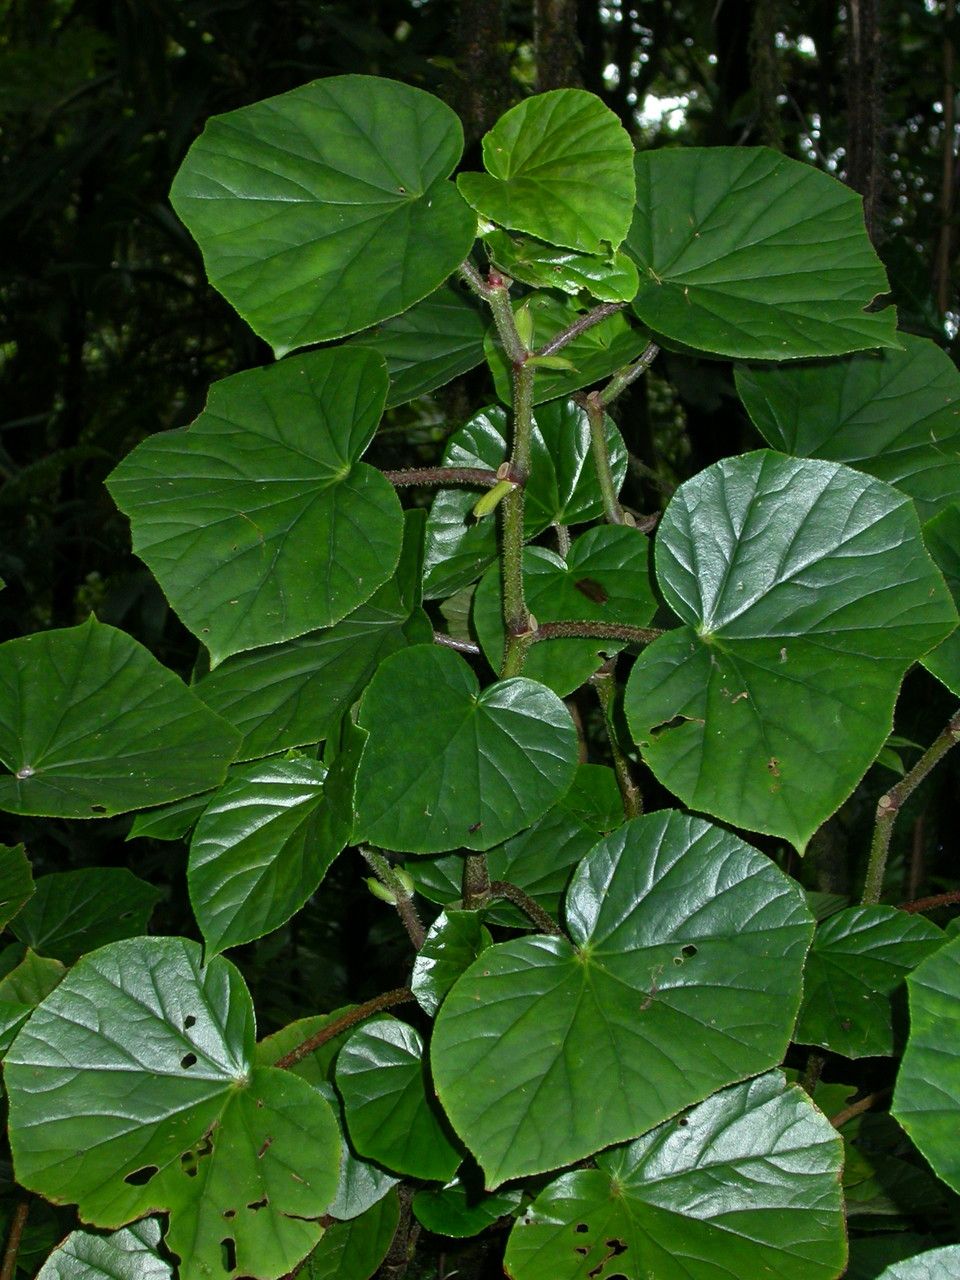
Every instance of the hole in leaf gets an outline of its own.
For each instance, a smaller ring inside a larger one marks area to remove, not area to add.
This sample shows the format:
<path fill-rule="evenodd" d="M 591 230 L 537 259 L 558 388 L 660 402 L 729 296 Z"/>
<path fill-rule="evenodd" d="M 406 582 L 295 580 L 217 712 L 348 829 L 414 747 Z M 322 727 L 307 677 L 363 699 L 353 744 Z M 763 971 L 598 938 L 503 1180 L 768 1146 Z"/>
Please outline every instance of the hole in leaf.
<path fill-rule="evenodd" d="M 191 1015 L 187 1015 L 184 1019 L 184 1029 L 188 1029 L 192 1027 L 196 1024 L 196 1020 L 195 1016 Z"/>
<path fill-rule="evenodd" d="M 698 948 L 692 944 L 687 944 L 682 947 L 681 952 L 682 956 L 686 958 L 690 958 L 694 956 L 698 953 Z"/>
<path fill-rule="evenodd" d="M 590 1249 L 588 1246 L 576 1246 L 574 1251 L 577 1254 L 584 1257 L 588 1256 Z"/>
<path fill-rule="evenodd" d="M 125 1176 L 124 1180 L 127 1184 L 135 1186 L 143 1186 L 148 1184 L 151 1180 L 159 1171 L 159 1167 L 154 1165 L 149 1165 L 134 1171 Z"/>
<path fill-rule="evenodd" d="M 105 806 L 101 804 L 94 804 L 90 806 L 91 812 L 101 814 L 105 814 L 107 811 Z"/>
<path fill-rule="evenodd" d="M 685 1127 L 689 1124 L 689 1120 L 686 1116 L 682 1116 L 678 1118 L 677 1123 L 679 1127 Z"/>
<path fill-rule="evenodd" d="M 197 1056 L 193 1053 L 187 1053 L 180 1061 L 181 1068 L 188 1069 L 197 1063 Z"/>
<path fill-rule="evenodd" d="M 610 1249 L 612 1258 L 624 1254 L 627 1250 L 627 1246 L 626 1242 L 617 1238 L 612 1238 L 605 1241 L 606 1247 Z"/>
<path fill-rule="evenodd" d="M 669 730 L 680 727 L 685 724 L 694 722 L 703 724 L 704 722 L 702 718 L 681 715 L 677 715 L 668 720 L 663 722 L 650 728 L 649 735 L 651 738 L 655 738 L 660 734 Z"/>
<path fill-rule="evenodd" d="M 232 1238 L 228 1237 L 221 1241 L 221 1247 L 222 1263 L 224 1271 L 228 1273 L 235 1271 L 237 1265 L 235 1241 Z"/>
<path fill-rule="evenodd" d="M 182 1171 L 189 1177 L 196 1177 L 198 1172 L 196 1154 L 191 1151 L 182 1154 L 180 1160 Z"/>
<path fill-rule="evenodd" d="M 259 1200 L 247 1204 L 247 1208 L 255 1212 L 265 1207 L 269 1204 L 269 1200 L 267 1196 L 265 1196 Z"/>
<path fill-rule="evenodd" d="M 584 1223 L 578 1223 L 575 1227 L 575 1231 L 580 1234 L 586 1233 L 589 1229 L 588 1224 Z"/>
<path fill-rule="evenodd" d="M 228 1220 L 233 1219 L 236 1215 L 236 1210 L 231 1208 L 223 1211 L 223 1217 Z"/>

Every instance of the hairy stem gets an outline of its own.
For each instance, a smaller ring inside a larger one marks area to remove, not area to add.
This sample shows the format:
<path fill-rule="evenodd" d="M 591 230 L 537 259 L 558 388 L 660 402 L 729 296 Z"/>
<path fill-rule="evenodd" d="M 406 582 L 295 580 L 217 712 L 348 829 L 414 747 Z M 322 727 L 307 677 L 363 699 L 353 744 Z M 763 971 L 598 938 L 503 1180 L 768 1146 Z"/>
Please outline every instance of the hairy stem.
<path fill-rule="evenodd" d="M 960 710 L 952 716 L 944 729 L 909 772 L 881 797 L 878 804 L 862 900 L 863 905 L 878 903 L 882 894 L 887 861 L 894 825 L 900 809 L 936 765 L 960 740 Z"/>
<path fill-rule="evenodd" d="M 936 909 L 940 907 L 960 903 L 960 890 L 956 890 L 917 899 L 901 904 L 899 909 L 908 913 L 920 913 Z"/>
<path fill-rule="evenodd" d="M 584 396 L 574 397 L 584 407 L 588 418 L 591 441 L 591 449 L 601 492 L 606 522 L 621 525 L 625 523 L 625 514 L 620 504 L 612 472 L 604 425 L 604 408 L 598 392 L 594 391 Z"/>
<path fill-rule="evenodd" d="M 602 303 L 580 316 L 572 323 L 533 353 L 538 356 L 549 356 L 561 350 L 580 335 L 609 317 L 623 309 L 625 303 Z"/>
<path fill-rule="evenodd" d="M 486 903 L 490 890 L 490 881 L 486 854 L 481 853 L 468 853 L 465 858 L 462 879 L 462 905 L 464 910 L 477 910 Z"/>
<path fill-rule="evenodd" d="M 457 467 L 425 467 L 383 471 L 382 473 L 394 486 L 442 486 L 460 484 L 471 486 L 491 487 L 498 483 L 499 477 L 496 471 L 479 468 Z"/>
<path fill-rule="evenodd" d="M 608 384 L 599 394 L 599 401 L 602 407 L 606 407 L 645 372 L 653 362 L 659 352 L 658 346 L 651 342 L 637 360 L 615 373 Z"/>
<path fill-rule="evenodd" d="M 414 949 L 419 951 L 425 939 L 425 930 L 414 905 L 412 897 L 385 857 L 372 849 L 361 848 L 360 853 L 371 868 L 377 878 L 393 896 L 397 911 Z"/>
<path fill-rule="evenodd" d="M 596 689 L 603 714 L 604 722 L 625 815 L 628 820 L 638 816 L 643 812 L 642 796 L 632 777 L 629 762 L 620 745 L 614 721 L 614 703 L 616 692 L 616 685 L 614 663 L 609 663 L 592 677 L 592 683 Z"/>
<path fill-rule="evenodd" d="M 527 639 L 527 643 L 537 643 L 548 640 L 566 638 L 585 638 L 618 640 L 627 644 L 644 645 L 651 643 L 665 632 L 657 628 L 644 628 L 626 624 L 571 620 L 539 624 Z"/>
<path fill-rule="evenodd" d="M 0 1270 L 0 1280 L 13 1280 L 17 1269 L 17 1259 L 30 1208 L 30 1201 L 25 1199 L 18 1202 L 13 1212 L 7 1241 Z"/>
<path fill-rule="evenodd" d="M 365 1002 L 346 1012 L 279 1058 L 273 1066 L 283 1069 L 290 1069 L 322 1046 L 339 1035 L 344 1031 L 383 1010 L 415 999 L 412 992 L 407 986 L 388 991 Z"/>
<path fill-rule="evenodd" d="M 434 643 L 471 656 L 479 656 L 481 652 L 479 645 L 472 642 L 459 640 L 447 634 L 434 631 Z"/>
<path fill-rule="evenodd" d="M 531 625 L 525 598 L 522 567 L 524 538 L 524 485 L 530 473 L 533 420 L 533 397 L 535 370 L 519 362 L 513 370 L 514 408 L 513 452 L 510 461 L 510 474 L 518 479 L 518 487 L 507 494 L 502 503 L 502 532 L 501 567 L 506 644 L 500 676 L 506 678 L 519 675 L 524 665 Z"/>
<path fill-rule="evenodd" d="M 506 881 L 492 881 L 489 887 L 489 896 L 505 899 L 516 905 L 541 932 L 554 936 L 563 936 L 562 932 L 547 912 L 518 886 Z"/>

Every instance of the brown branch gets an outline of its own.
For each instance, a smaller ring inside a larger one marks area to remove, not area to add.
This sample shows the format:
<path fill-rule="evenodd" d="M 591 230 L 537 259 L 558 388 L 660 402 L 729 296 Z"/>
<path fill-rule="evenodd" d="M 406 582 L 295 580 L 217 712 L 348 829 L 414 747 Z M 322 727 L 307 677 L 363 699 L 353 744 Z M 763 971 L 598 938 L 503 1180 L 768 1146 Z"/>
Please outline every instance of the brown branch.
<path fill-rule="evenodd" d="M 550 356 L 561 350 L 583 333 L 624 308 L 625 303 L 602 303 L 579 317 L 535 352 L 534 356 Z"/>
<path fill-rule="evenodd" d="M 381 473 L 395 486 L 424 486 L 461 484 L 482 487 L 493 487 L 500 477 L 496 471 L 481 468 L 457 467 L 427 467 L 395 470 L 385 470 Z"/>
<path fill-rule="evenodd" d="M 870 1109 L 878 1102 L 883 1100 L 892 1090 L 889 1086 L 868 1095 L 838 1112 L 830 1120 L 831 1125 L 838 1130 L 851 1120 Z"/>
<path fill-rule="evenodd" d="M 535 631 L 529 633 L 529 644 L 553 639 L 572 638 L 603 639 L 617 640 L 629 644 L 650 644 L 665 632 L 657 628 L 643 628 L 626 624 L 586 621 L 559 621 L 540 624 Z"/>
<path fill-rule="evenodd" d="M 17 1260 L 22 1238 L 29 1212 L 30 1201 L 25 1199 L 18 1202 L 14 1210 L 2 1263 L 0 1267 L 0 1280 L 13 1280 L 17 1269 Z"/>
<path fill-rule="evenodd" d="M 505 881 L 492 881 L 489 886 L 489 895 L 506 899 L 516 906 L 534 923 L 541 932 L 554 936 L 563 936 L 562 932 L 548 913 L 518 886 Z"/>
<path fill-rule="evenodd" d="M 960 903 L 960 889 L 917 899 L 901 904 L 899 910 L 910 913 L 920 913 L 953 904 Z"/>
<path fill-rule="evenodd" d="M 346 1030 L 383 1010 L 414 999 L 412 991 L 405 986 L 379 995 L 349 1010 L 279 1058 L 273 1065 L 279 1069 L 288 1069 L 296 1065 L 316 1050 Z M 0 1274 L 0 1280 L 5 1279 Z"/>

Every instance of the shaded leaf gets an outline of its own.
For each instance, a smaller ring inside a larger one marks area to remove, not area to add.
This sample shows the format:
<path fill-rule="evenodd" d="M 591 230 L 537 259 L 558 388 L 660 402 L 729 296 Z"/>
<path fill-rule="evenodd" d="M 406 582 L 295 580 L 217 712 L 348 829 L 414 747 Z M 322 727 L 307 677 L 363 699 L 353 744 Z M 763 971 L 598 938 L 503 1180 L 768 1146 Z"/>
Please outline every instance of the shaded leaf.
<path fill-rule="evenodd" d="M 35 891 L 31 864 L 27 856 L 24 845 L 21 843 L 15 846 L 0 845 L 0 929 L 5 928 L 29 900 Z"/>
<path fill-rule="evenodd" d="M 399 1221 L 399 1201 L 395 1192 L 391 1192 L 351 1221 L 334 1223 L 325 1233 L 320 1243 L 311 1255 L 301 1273 L 305 1280 L 369 1280 L 385 1257 L 396 1232 Z"/>
<path fill-rule="evenodd" d="M 207 791 L 170 804 L 156 807 L 136 814 L 126 838 L 130 840 L 143 837 L 168 842 L 181 840 L 188 836 L 211 798 L 211 792 Z"/>
<path fill-rule="evenodd" d="M 476 911 L 450 910 L 439 915 L 429 928 L 425 940 L 414 961 L 410 986 L 419 1005 L 429 1016 L 435 1016 L 445 995 L 453 984 L 485 948 L 493 942 Z"/>
<path fill-rule="evenodd" d="M 440 1189 L 426 1188 L 417 1192 L 413 1202 L 413 1213 L 422 1226 L 434 1234 L 455 1238 L 465 1238 L 478 1235 L 506 1215 L 514 1213 L 520 1207 L 522 1192 L 517 1188 L 486 1195 L 481 1189 L 466 1185 L 459 1177 Z"/>
<path fill-rule="evenodd" d="M 108 943 L 145 933 L 152 912 L 162 895 L 160 891 L 124 868 L 96 867 L 46 875 L 36 880 L 36 894 L 11 927 L 13 934 L 41 954 L 72 964 L 82 954 Z"/>
<path fill-rule="evenodd" d="M 585 290 L 601 301 L 628 302 L 635 296 L 639 285 L 638 269 L 626 253 L 618 251 L 608 255 L 587 254 L 568 249 L 558 248 L 527 236 L 514 235 L 495 229 L 484 234 L 484 244 L 492 262 L 511 277 L 538 289 L 557 289 L 573 295 Z"/>
<path fill-rule="evenodd" d="M 41 1003 L 60 983 L 67 971 L 64 965 L 59 960 L 38 955 L 28 947 L 21 962 L 0 980 L 0 1003 L 6 1006 L 15 1005 L 32 1009 Z"/>
<path fill-rule="evenodd" d="M 943 575 L 956 605 L 960 608 L 960 505 L 954 503 L 923 526 L 923 535 L 926 547 Z M 960 631 L 956 630 L 922 659 L 923 665 L 952 692 L 960 697 Z"/>

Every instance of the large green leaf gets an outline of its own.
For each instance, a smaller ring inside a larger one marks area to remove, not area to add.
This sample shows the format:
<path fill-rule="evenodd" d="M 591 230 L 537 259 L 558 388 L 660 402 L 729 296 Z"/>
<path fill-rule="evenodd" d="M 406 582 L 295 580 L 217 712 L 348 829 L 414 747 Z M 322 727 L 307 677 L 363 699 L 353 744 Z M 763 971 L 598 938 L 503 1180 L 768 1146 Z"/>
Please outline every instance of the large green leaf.
<path fill-rule="evenodd" d="M 767 148 L 719 147 L 711 148 L 667 148 L 636 155 L 637 211 L 625 245 L 640 267 L 641 284 L 632 306 L 641 320 L 653 330 L 690 348 L 741 358 L 774 359 L 830 355 L 881 346 L 898 347 L 894 309 L 869 314 L 864 309 L 888 288 L 887 278 L 865 231 L 860 196 L 827 174 Z"/>
<path fill-rule="evenodd" d="M 551 369 L 546 367 L 537 370 L 534 388 L 534 403 L 540 404 L 599 382 L 635 359 L 647 346 L 648 336 L 631 324 L 624 313 L 617 312 L 588 329 L 564 347 L 560 356 L 571 363 L 572 368 Z M 585 308 L 567 299 L 562 300 L 549 294 L 538 293 L 514 303 L 515 310 L 524 305 L 528 309 L 532 320 L 534 345 L 539 347 L 583 316 Z M 497 395 L 504 404 L 512 404 L 512 371 L 497 338 L 496 330 L 490 329 L 485 340 L 485 354 L 494 378 Z"/>
<path fill-rule="evenodd" d="M 526 677 L 499 681 L 480 692 L 476 676 L 463 658 L 448 649 L 422 645 L 403 650 L 383 662 L 364 695 L 358 723 L 370 733 L 357 776 L 357 830 L 361 837 L 387 849 L 423 853 L 459 848 L 488 849 L 538 819 L 565 793 L 573 780 L 578 754 L 577 734 L 567 709 L 554 693 Z"/>
<path fill-rule="evenodd" d="M 491 935 L 482 923 L 477 911 L 450 910 L 441 913 L 432 924 L 415 959 L 410 980 L 410 987 L 419 1005 L 430 1017 L 435 1015 L 444 997 L 457 979 L 492 941 Z"/>
<path fill-rule="evenodd" d="M 400 1214 L 398 1197 L 395 1192 L 387 1195 L 351 1221 L 334 1223 L 325 1233 L 320 1243 L 308 1259 L 300 1275 L 306 1280 L 369 1280 L 384 1259 L 397 1230 Z"/>
<path fill-rule="evenodd" d="M 659 527 L 656 549 L 657 578 L 669 605 L 686 625 L 659 638 L 639 656 L 628 683 L 624 707 L 634 737 L 654 774 L 688 805 L 738 826 L 787 837 L 799 850 L 856 785 L 891 731 L 894 702 L 905 670 L 955 626 L 955 610 L 944 585 L 924 549 L 912 502 L 887 485 L 840 465 L 762 451 L 715 464 L 677 490 Z"/>
<path fill-rule="evenodd" d="M 15 846 L 0 845 L 0 929 L 5 928 L 23 908 L 35 891 L 31 864 L 27 856 L 24 845 L 21 843 Z"/>
<path fill-rule="evenodd" d="M 447 284 L 406 312 L 371 330 L 358 334 L 350 343 L 377 351 L 385 359 L 390 382 L 386 403 L 388 409 L 407 402 L 444 385 L 482 362 L 487 321 L 473 299 Z"/>
<path fill-rule="evenodd" d="M 603 517 L 603 502 L 591 448 L 589 421 L 585 410 L 572 401 L 557 401 L 538 407 L 534 416 L 531 475 L 525 489 L 525 537 L 532 538 L 552 524 L 575 524 Z M 494 519 L 475 520 L 471 513 L 478 494 L 468 489 L 440 490 L 433 501 L 427 524 L 424 566 L 424 594 L 428 597 L 446 596 L 475 580 L 497 556 L 497 527 Z M 449 440 L 442 459 L 445 466 L 497 469 L 509 456 L 507 414 L 500 406 L 491 406 L 479 412 Z M 615 486 L 618 491 L 627 474 L 627 454 L 621 436 L 609 416 L 605 420 L 606 439 Z"/>
<path fill-rule="evenodd" d="M 835 1280 L 845 1261 L 846 1247 L 839 1177 L 842 1161 L 842 1141 L 800 1088 L 787 1085 L 779 1072 L 773 1072 L 716 1094 L 677 1120 L 669 1121 L 637 1141 L 599 1156 L 597 1169 L 569 1172 L 547 1186 L 513 1227 L 504 1266 L 512 1280 L 650 1280 L 744 1280 L 760 1276 L 786 1280 Z"/>
<path fill-rule="evenodd" d="M 37 1280 L 173 1280 L 173 1267 L 160 1253 L 161 1227 L 157 1218 L 146 1218 L 128 1227 L 104 1236 L 81 1230 L 73 1231 L 50 1255 L 37 1276 Z"/>
<path fill-rule="evenodd" d="M 813 456 L 850 464 L 898 487 L 916 501 L 921 520 L 929 518 L 960 497 L 960 374 L 950 357 L 929 339 L 901 334 L 902 349 L 855 355 L 844 359 L 777 367 L 741 366 L 736 371 L 736 387 L 755 425 L 773 447 L 796 456 Z"/>
<path fill-rule="evenodd" d="M 649 625 L 658 609 L 651 582 L 650 541 L 636 529 L 623 526 L 597 526 L 573 542 L 565 559 L 544 547 L 524 548 L 523 566 L 527 606 L 539 623 L 572 620 Z M 559 639 L 537 644 L 529 651 L 523 672 L 564 696 L 584 684 L 609 655 L 619 652 L 625 645 L 615 640 Z M 500 669 L 505 641 L 500 566 L 495 564 L 482 578 L 474 598 L 473 615 L 476 635 L 493 670 Z"/>
<path fill-rule="evenodd" d="M 943 575 L 956 605 L 960 608 L 960 504 L 954 503 L 923 526 L 923 535 L 926 547 Z M 960 630 L 956 630 L 923 658 L 923 665 L 953 693 L 960 696 Z"/>
<path fill-rule="evenodd" d="M 306 757 L 258 762 L 238 771 L 215 793 L 196 826 L 191 842 L 188 871 L 189 897 L 209 955 L 271 933 L 294 914 L 315 890 L 350 836 L 352 812 L 332 802 L 325 792 L 326 767 Z"/>
<path fill-rule="evenodd" d="M 339 621 L 373 594 L 393 574 L 402 544 L 402 512 L 392 487 L 382 474 L 359 460 L 377 427 L 388 385 L 382 358 L 362 349 L 341 348 L 308 354 L 235 375 L 212 385 L 204 413 L 189 427 L 153 436 L 137 447 L 112 473 L 107 485 L 118 506 L 131 518 L 134 551 L 149 565 L 178 615 L 210 650 L 212 665 L 239 651 L 280 642 Z"/>
<path fill-rule="evenodd" d="M 36 880 L 36 894 L 11 926 L 13 934 L 41 954 L 71 965 L 82 954 L 111 942 L 146 933 L 151 913 L 162 895 L 161 891 L 124 868 L 96 867 L 46 875 Z"/>
<path fill-rule="evenodd" d="M 594 255 L 555 247 L 530 237 L 513 235 L 498 229 L 483 234 L 484 244 L 492 263 L 511 277 L 538 289 L 556 289 L 575 295 L 584 289 L 600 301 L 629 302 L 635 295 L 639 285 L 638 271 L 633 261 L 625 252 L 617 251 L 608 255 Z"/>
<path fill-rule="evenodd" d="M 202 704 L 176 677 L 131 637 L 92 618 L 74 628 L 41 632 L 0 644 L 0 759 L 9 772 L 0 775 L 0 809 L 23 814 L 79 818 L 101 817 L 177 799 L 220 784 L 240 738 L 225 721 Z"/>
<path fill-rule="evenodd" d="M 56 1202 L 76 1203 L 84 1221 L 115 1228 L 154 1210 L 170 1212 L 167 1246 L 180 1257 L 180 1280 L 253 1275 L 271 1280 L 290 1270 L 321 1237 L 319 1221 L 336 1190 L 340 1147 L 336 1123 L 328 1104 L 307 1083 L 288 1073 L 253 1065 L 254 1025 L 250 996 L 238 971 L 221 957 L 203 967 L 199 945 L 182 939 L 144 938 L 113 943 L 81 959 L 20 1032 L 5 1061 L 5 1080 L 10 1100 L 10 1138 L 18 1182 Z"/>
<path fill-rule="evenodd" d="M 960 1245 L 950 1245 L 945 1247 L 928 1251 L 892 1265 L 883 1271 L 877 1280 L 957 1280 L 960 1275 Z"/>
<path fill-rule="evenodd" d="M 910 1033 L 896 1084 L 892 1112 L 940 1178 L 956 1191 L 960 1191 L 960 1144 L 957 1139 L 960 1132 L 960 938 L 955 938 L 929 957 L 906 979 L 909 996 Z"/>
<path fill-rule="evenodd" d="M 578 867 L 567 893 L 565 914 L 570 938 L 529 937 L 489 947 L 449 992 L 436 1021 L 431 1057 L 437 1091 L 452 1124 L 482 1165 L 490 1189 L 510 1178 L 567 1165 L 607 1146 L 639 1135 L 722 1086 L 767 1069 L 782 1059 L 800 1000 L 802 962 L 814 929 L 801 890 L 765 857 L 729 833 L 673 810 L 634 819 L 601 841 Z"/>
<path fill-rule="evenodd" d="M 369 1020 L 352 1034 L 339 1053 L 336 1064 L 336 1084 L 343 1101 L 348 1130 L 354 1146 L 362 1155 L 396 1172 L 425 1180 L 448 1181 L 459 1167 L 463 1154 L 448 1135 L 448 1128 L 432 1095 L 423 1058 L 423 1041 L 417 1032 L 407 1024 L 386 1015 Z"/>
<path fill-rule="evenodd" d="M 243 760 L 328 739 L 386 656 L 411 643 L 430 643 L 434 634 L 429 619 L 419 607 L 424 511 L 405 513 L 405 535 L 396 573 L 364 604 L 331 628 L 316 631 L 280 644 L 236 655 L 227 659 L 194 687 L 198 696 L 244 734 L 237 758 Z"/>
<path fill-rule="evenodd" d="M 617 117 L 594 95 L 578 89 L 558 89 L 528 98 L 504 114 L 483 138 L 483 161 L 487 173 L 461 173 L 456 181 L 462 195 L 485 219 L 559 245 L 596 254 L 620 245 L 630 225 L 635 190 L 632 168 L 633 145 Z"/>
<path fill-rule="evenodd" d="M 904 979 L 922 961 L 944 944 L 944 932 L 926 919 L 884 906 L 857 906 L 836 913 L 818 926 L 806 964 L 803 1001 L 794 1037 L 800 1043 L 817 1045 L 852 1058 L 895 1054 L 895 1000 L 904 993 Z"/>
<path fill-rule="evenodd" d="M 212 119 L 191 148 L 173 183 L 170 201 L 201 247 L 209 280 L 280 356 L 296 347 L 352 333 L 402 312 L 437 288 L 467 256 L 476 233 L 475 217 L 447 179 L 460 157 L 464 138 L 457 116 L 435 97 L 415 88 L 378 77 L 352 76 L 330 77 Z"/>

